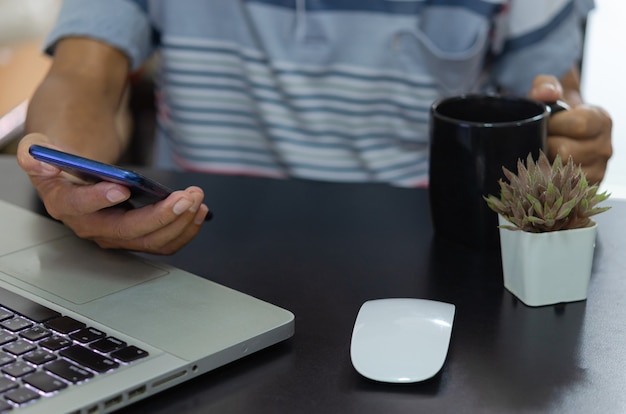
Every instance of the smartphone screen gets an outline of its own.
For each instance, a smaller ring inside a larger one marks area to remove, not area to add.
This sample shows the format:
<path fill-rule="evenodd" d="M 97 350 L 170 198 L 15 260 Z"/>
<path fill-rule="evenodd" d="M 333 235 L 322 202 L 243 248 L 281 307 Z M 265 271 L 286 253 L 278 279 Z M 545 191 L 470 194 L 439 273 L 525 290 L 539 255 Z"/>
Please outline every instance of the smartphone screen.
<path fill-rule="evenodd" d="M 37 145 L 32 145 L 29 149 L 30 154 L 36 159 L 56 166 L 64 171 L 84 180 L 93 183 L 103 181 L 108 181 L 127 186 L 131 192 L 131 197 L 128 201 L 132 207 L 136 208 L 162 200 L 171 194 L 172 190 L 157 182 L 141 175 L 133 171 L 60 151 Z"/>

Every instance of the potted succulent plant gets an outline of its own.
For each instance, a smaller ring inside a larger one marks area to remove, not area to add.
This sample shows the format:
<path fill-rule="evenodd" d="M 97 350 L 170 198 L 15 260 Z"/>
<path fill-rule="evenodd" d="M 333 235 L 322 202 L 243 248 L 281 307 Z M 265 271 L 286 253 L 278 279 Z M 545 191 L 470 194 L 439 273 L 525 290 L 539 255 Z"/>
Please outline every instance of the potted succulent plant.
<path fill-rule="evenodd" d="M 542 151 L 536 163 L 529 153 L 525 164 L 519 159 L 517 175 L 503 167 L 508 182 L 500 180 L 500 196 L 489 195 L 485 199 L 489 207 L 499 215 L 499 220 L 504 286 L 527 306 L 539 306 L 586 299 L 593 261 L 597 224 L 590 218 L 611 208 L 597 206 L 610 196 L 607 192 L 598 193 L 598 185 L 589 185 L 581 166 L 575 165 L 571 157 L 564 165 L 559 155 L 552 164 Z"/>

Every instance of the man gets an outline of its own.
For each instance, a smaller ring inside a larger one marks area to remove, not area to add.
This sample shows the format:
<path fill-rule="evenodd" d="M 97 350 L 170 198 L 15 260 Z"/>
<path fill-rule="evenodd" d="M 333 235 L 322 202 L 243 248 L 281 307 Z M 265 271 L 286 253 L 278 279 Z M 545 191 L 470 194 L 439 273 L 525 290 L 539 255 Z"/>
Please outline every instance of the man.
<path fill-rule="evenodd" d="M 574 108 L 551 117 L 548 146 L 549 155 L 573 156 L 594 183 L 602 179 L 611 151 L 611 119 L 601 108 L 584 105 L 580 96 L 577 66 L 581 49 L 581 21 L 591 7 L 581 0 L 400 1 L 394 0 L 256 0 L 108 1 L 66 0 L 46 48 L 54 57 L 51 70 L 31 101 L 26 127 L 29 134 L 21 141 L 18 162 L 29 175 L 51 215 L 65 223 L 78 234 L 106 248 L 121 248 L 165 254 L 177 251 L 197 234 L 207 212 L 201 189 L 193 187 L 175 193 L 162 202 L 134 211 L 108 208 L 128 198 L 128 189 L 108 182 L 79 187 L 60 175 L 58 170 L 34 161 L 26 150 L 36 142 L 107 162 L 116 162 L 126 144 L 114 122 L 129 74 L 155 52 L 159 51 L 157 165 L 165 168 L 282 178 L 291 177 L 340 181 L 377 181 L 410 188 L 428 185 L 428 111 L 431 103 L 440 97 L 468 92 L 495 91 L 524 95 L 547 102 L 562 98 Z"/>

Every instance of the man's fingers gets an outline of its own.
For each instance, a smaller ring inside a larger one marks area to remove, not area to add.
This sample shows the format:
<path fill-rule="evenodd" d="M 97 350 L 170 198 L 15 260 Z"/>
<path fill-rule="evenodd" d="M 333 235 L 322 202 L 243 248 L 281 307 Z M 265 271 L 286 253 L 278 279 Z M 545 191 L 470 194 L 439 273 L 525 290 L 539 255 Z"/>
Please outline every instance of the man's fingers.
<path fill-rule="evenodd" d="M 46 208 L 51 216 L 62 221 L 70 221 L 74 217 L 93 214 L 101 210 L 115 205 L 127 200 L 130 196 L 130 190 L 123 186 L 112 183 L 104 182 L 88 185 L 77 184 L 60 176 L 45 179 L 39 178 L 37 184 L 37 189 L 46 206 Z"/>
<path fill-rule="evenodd" d="M 49 141 L 43 134 L 28 134 L 19 142 L 17 152 L 17 159 L 18 163 L 23 170 L 25 170 L 30 177 L 43 176 L 52 176 L 56 175 L 61 171 L 58 168 L 34 159 L 29 152 L 30 145 L 36 144 L 50 146 Z"/>
<path fill-rule="evenodd" d="M 568 137 L 556 136 L 552 136 L 548 141 L 548 156 L 553 160 L 558 153 L 563 160 L 567 160 L 571 155 L 575 163 L 581 165 L 590 183 L 595 184 L 599 183 L 604 177 L 608 161 L 612 152 L 610 141 L 608 146 L 599 146 L 595 141 L 589 140 L 574 140 Z"/>
<path fill-rule="evenodd" d="M 549 75 L 539 75 L 534 80 L 530 91 L 528 95 L 529 98 L 545 102 L 552 102 L 563 98 L 563 90 L 560 82 L 556 77 Z"/>
<path fill-rule="evenodd" d="M 205 204 L 200 204 L 196 213 L 189 209 L 179 215 L 174 215 L 172 222 L 166 222 L 173 216 L 167 215 L 151 222 L 144 222 L 151 214 L 144 212 L 140 217 L 135 215 L 141 211 L 137 210 L 129 211 L 124 213 L 112 212 L 112 214 L 125 214 L 125 218 L 115 217 L 116 226 L 111 228 L 110 232 L 103 232 L 90 238 L 103 248 L 121 248 L 129 250 L 140 251 L 156 254 L 172 254 L 184 246 L 196 236 L 204 222 L 204 218 L 208 210 Z M 143 234 L 144 230 L 152 228 L 151 224 L 158 223 L 154 231 Z M 132 224 L 133 228 L 125 226 L 124 222 Z M 147 206 L 139 210 L 151 207 Z"/>
<path fill-rule="evenodd" d="M 96 240 L 100 239 L 112 241 L 114 240 L 127 241 L 138 239 L 167 227 L 174 223 L 182 217 L 182 222 L 193 222 L 202 204 L 203 194 L 198 192 L 176 191 L 165 200 L 137 209 L 130 210 L 120 209 L 112 209 L 97 211 L 85 218 L 79 217 L 67 218 L 73 222 L 68 223 L 80 237 Z"/>
<path fill-rule="evenodd" d="M 552 117 L 549 122 L 549 135 L 565 136 L 576 139 L 585 140 L 595 139 L 604 134 L 610 135 L 610 131 L 612 128 L 612 121 L 608 113 L 603 109 L 595 106 L 585 105 L 580 105 L 570 110 L 560 112 Z"/>

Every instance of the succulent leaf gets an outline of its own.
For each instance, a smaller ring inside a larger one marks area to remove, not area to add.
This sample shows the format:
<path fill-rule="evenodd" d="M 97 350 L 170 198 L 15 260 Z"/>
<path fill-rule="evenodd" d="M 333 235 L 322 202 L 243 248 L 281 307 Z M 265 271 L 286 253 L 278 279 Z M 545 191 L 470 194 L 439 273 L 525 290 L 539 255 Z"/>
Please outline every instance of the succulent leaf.
<path fill-rule="evenodd" d="M 596 207 L 611 196 L 606 192 L 598 193 L 598 185 L 590 185 L 580 165 L 575 165 L 571 155 L 565 164 L 558 153 L 551 164 L 544 152 L 540 150 L 539 159 L 535 161 L 529 153 L 524 164 L 520 158 L 517 163 L 517 175 L 503 167 L 503 173 L 507 180 L 499 180 L 500 196 L 491 195 L 483 197 L 491 209 L 505 218 L 511 225 L 501 225 L 502 228 L 532 232 L 544 232 L 586 227 L 594 224 L 589 217 L 606 211 L 611 207 Z"/>
<path fill-rule="evenodd" d="M 541 202 L 531 194 L 527 194 L 527 196 L 526 197 L 531 204 L 532 208 L 534 211 L 538 216 L 542 216 L 544 211 Z M 530 211 L 532 211 L 531 209 L 528 214 L 531 214 Z"/>

